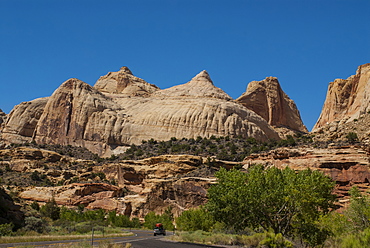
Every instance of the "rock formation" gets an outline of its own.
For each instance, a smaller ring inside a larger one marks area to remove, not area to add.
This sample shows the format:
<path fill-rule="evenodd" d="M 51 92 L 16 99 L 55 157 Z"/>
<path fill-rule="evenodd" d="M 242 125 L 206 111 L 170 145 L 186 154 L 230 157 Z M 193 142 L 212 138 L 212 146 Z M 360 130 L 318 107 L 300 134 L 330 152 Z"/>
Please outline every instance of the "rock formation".
<path fill-rule="evenodd" d="M 24 102 L 14 107 L 12 111 L 9 114 L 7 120 L 4 124 L 4 128 L 2 131 L 2 138 L 12 143 L 19 143 L 30 142 L 34 133 L 37 124 L 48 100 L 48 98 L 40 98 L 29 102 Z"/>
<path fill-rule="evenodd" d="M 0 131 L 1 129 L 2 123 L 4 123 L 6 119 L 6 115 L 0 108 Z"/>
<path fill-rule="evenodd" d="M 187 209 L 199 206 L 207 201 L 206 193 L 208 188 L 214 181 L 213 172 L 218 168 L 207 165 L 207 159 L 198 156 L 184 155 L 165 155 L 139 160 L 125 160 L 113 163 L 98 164 L 89 160 L 84 161 L 61 155 L 55 152 L 29 147 L 17 147 L 9 149 L 0 150 L 0 156 L 6 160 L 0 162 L 0 167 L 3 171 L 3 182 L 8 185 L 14 184 L 14 176 L 16 176 L 17 191 L 20 192 L 19 197 L 29 202 L 36 201 L 44 204 L 53 197 L 59 205 L 74 207 L 82 204 L 88 209 L 97 209 L 114 210 L 122 214 L 142 218 L 151 211 L 161 213 L 171 205 L 175 216 Z M 29 178 L 36 172 L 40 175 L 44 175 L 53 184 L 64 182 L 62 186 L 36 187 L 28 185 L 36 183 Z M 217 166 L 229 168 L 238 163 L 217 161 Z M 116 186 L 107 183 L 115 182 Z"/>
<path fill-rule="evenodd" d="M 156 91 L 160 89 L 156 86 L 148 83 L 142 79 L 134 76 L 128 67 L 123 67 L 117 72 L 111 72 L 104 76 L 100 77 L 94 86 L 94 88 L 100 91 L 105 93 L 122 94 L 126 96 L 147 96 Z"/>
<path fill-rule="evenodd" d="M 13 200 L 9 194 L 7 194 L 3 188 L 0 188 L 0 201 L 1 205 L 0 210 L 0 225 L 2 224 L 9 223 L 13 223 L 16 228 L 19 228 L 23 226 L 24 222 L 24 213 L 20 210 L 21 206 L 17 204 L 15 204 Z"/>
<path fill-rule="evenodd" d="M 282 127 L 301 132 L 307 133 L 308 131 L 301 119 L 300 114 L 293 100 L 290 99 L 282 90 L 277 78 L 273 77 L 268 77 L 261 81 L 253 81 L 249 83 L 246 92 L 241 95 L 236 101 L 238 102 L 247 108 L 252 110 L 265 119 L 271 126 L 278 127 Z"/>
<path fill-rule="evenodd" d="M 329 84 L 328 90 L 325 102 L 320 116 L 312 131 L 317 131 L 324 126 L 330 123 L 337 122 L 348 122 L 359 118 L 370 111 L 370 62 L 369 64 L 365 64 L 358 67 L 356 74 L 346 79 L 337 79 Z"/>
<path fill-rule="evenodd" d="M 139 144 L 143 140 L 153 139 L 158 140 L 168 140 L 172 137 L 181 138 L 189 138 L 217 136 L 232 136 L 253 137 L 259 140 L 279 139 L 278 135 L 265 120 L 254 112 L 235 102 L 222 90 L 214 86 L 207 72 L 201 72 L 188 83 L 163 90 L 133 76 L 129 68 L 124 67 L 119 71 L 100 78 L 94 88 L 77 79 L 67 80 L 49 97 L 18 105 L 12 110 L 6 123 L 2 135 L 3 139 L 10 143 L 18 143 L 34 141 L 41 144 L 55 144 L 79 146 L 85 147 L 97 154 L 109 156 L 113 153 L 121 153 L 129 144 Z"/>

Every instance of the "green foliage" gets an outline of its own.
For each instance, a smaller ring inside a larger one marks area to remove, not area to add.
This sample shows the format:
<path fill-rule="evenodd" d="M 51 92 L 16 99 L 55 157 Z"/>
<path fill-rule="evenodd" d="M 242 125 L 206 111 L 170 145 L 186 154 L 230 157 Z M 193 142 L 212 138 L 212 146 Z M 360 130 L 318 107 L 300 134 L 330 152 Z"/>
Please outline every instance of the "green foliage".
<path fill-rule="evenodd" d="M 3 224 L 0 224 L 0 237 L 3 236 L 10 236 L 12 233 L 12 229 L 14 228 L 14 224 L 12 223 L 7 223 Z"/>
<path fill-rule="evenodd" d="M 35 202 L 32 202 L 30 206 L 32 206 L 30 207 L 37 211 L 41 210 L 40 209 L 40 206 L 37 201 L 33 201 Z"/>
<path fill-rule="evenodd" d="M 293 244 L 289 241 L 285 239 L 281 233 L 276 234 L 272 232 L 267 232 L 266 235 L 265 239 L 264 239 L 258 244 L 260 245 L 269 247 L 280 248 L 293 248 Z"/>
<path fill-rule="evenodd" d="M 144 218 L 145 221 L 143 225 L 147 228 L 149 229 L 153 229 L 157 223 L 162 223 L 165 229 L 169 230 L 173 230 L 174 229 L 173 222 L 173 217 L 166 213 L 157 215 L 153 212 L 149 212 Z"/>
<path fill-rule="evenodd" d="M 43 216 L 51 218 L 52 220 L 56 220 L 60 218 L 60 209 L 56 203 L 54 198 L 50 199 L 45 205 L 41 207 L 40 211 Z"/>
<path fill-rule="evenodd" d="M 176 225 L 179 230 L 188 231 L 195 231 L 197 230 L 210 231 L 211 229 L 215 223 L 212 216 L 207 212 L 205 208 L 200 208 L 198 209 L 191 209 L 183 212 L 176 220 Z"/>
<path fill-rule="evenodd" d="M 346 136 L 347 139 L 349 143 L 354 143 L 358 142 L 358 137 L 356 133 L 354 132 L 349 132 Z"/>
<path fill-rule="evenodd" d="M 200 155 L 206 157 L 214 157 L 219 160 L 236 161 L 242 161 L 247 156 L 251 154 L 276 148 L 282 146 L 295 146 L 298 142 L 299 144 L 312 142 L 312 138 L 301 134 L 297 134 L 297 140 L 291 135 L 287 135 L 286 139 L 278 141 L 274 140 L 270 140 L 266 142 L 261 142 L 251 137 L 244 138 L 240 135 L 236 137 L 217 137 L 213 135 L 209 138 L 199 136 L 195 139 L 180 139 L 173 137 L 167 141 L 156 141 L 153 139 L 146 141 L 142 141 L 142 145 L 132 145 L 124 154 L 120 155 L 120 159 L 140 159 L 151 156 L 155 156 L 165 154 L 183 154 Z"/>
<path fill-rule="evenodd" d="M 314 242 L 318 239 L 310 239 L 312 235 L 311 230 L 319 230 L 315 223 L 322 215 L 328 213 L 333 206 L 336 197 L 332 193 L 335 183 L 319 171 L 304 170 L 297 173 L 289 168 L 282 170 L 273 167 L 265 170 L 262 166 L 254 166 L 246 173 L 233 169 L 229 171 L 222 168 L 215 174 L 218 179 L 218 183 L 214 185 L 208 190 L 209 200 L 207 204 L 207 208 L 214 217 L 216 221 L 224 222 L 227 226 L 232 227 L 237 231 L 245 229 L 246 227 L 255 228 L 261 227 L 267 231 L 272 229 L 275 234 L 281 233 L 285 236 L 296 234 L 305 239 L 307 243 Z M 311 228 L 304 228 L 309 225 Z"/>
<path fill-rule="evenodd" d="M 342 240 L 340 248 L 357 248 L 370 247 L 370 229 L 368 228 L 361 232 L 348 235 Z"/>
<path fill-rule="evenodd" d="M 353 229 L 357 231 L 363 230 L 370 227 L 370 199 L 368 196 L 361 194 L 360 190 L 356 187 L 352 187 L 349 192 L 350 196 L 350 204 L 348 208 L 345 212 L 345 214 L 351 221 Z"/>
<path fill-rule="evenodd" d="M 25 218 L 25 225 L 24 230 L 29 231 L 35 231 L 39 233 L 43 233 L 43 232 L 47 231 L 48 224 L 47 223 L 44 219 L 38 218 L 31 216 Z"/>
<path fill-rule="evenodd" d="M 129 217 L 130 216 L 122 215 L 117 215 L 115 211 L 112 211 L 108 213 L 107 221 L 112 225 L 118 227 L 133 227 L 132 223 Z"/>

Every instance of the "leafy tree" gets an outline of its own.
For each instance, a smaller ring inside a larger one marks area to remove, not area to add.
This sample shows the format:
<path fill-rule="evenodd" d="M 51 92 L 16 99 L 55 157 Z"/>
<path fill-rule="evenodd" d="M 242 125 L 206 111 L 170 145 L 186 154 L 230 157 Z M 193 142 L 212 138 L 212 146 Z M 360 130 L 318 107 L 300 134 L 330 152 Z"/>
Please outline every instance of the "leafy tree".
<path fill-rule="evenodd" d="M 322 230 L 315 224 L 321 215 L 328 213 L 333 206 L 336 198 L 332 193 L 335 183 L 328 177 L 318 171 L 306 170 L 296 172 L 288 168 L 281 170 L 274 167 L 266 169 L 259 165 L 251 168 L 245 173 L 235 169 L 228 171 L 222 168 L 215 174 L 218 179 L 218 183 L 214 185 L 208 190 L 209 200 L 207 204 L 207 208 L 217 221 L 223 222 L 237 231 L 241 231 L 247 227 L 256 228 L 261 227 L 268 232 L 271 228 L 275 234 L 281 233 L 284 236 L 289 236 L 297 234 L 307 242 L 314 244 L 318 242 L 322 242 L 323 238 L 312 237 L 319 232 L 324 238 L 327 230 Z M 311 232 L 313 229 L 315 233 Z"/>
<path fill-rule="evenodd" d="M 45 205 L 41 207 L 40 212 L 46 217 L 48 217 L 52 219 L 52 220 L 56 220 L 60 218 L 60 209 L 57 204 L 54 198 L 50 199 Z"/>
<path fill-rule="evenodd" d="M 353 227 L 354 230 L 358 231 L 363 230 L 370 227 L 370 199 L 368 196 L 361 194 L 359 188 L 355 186 L 350 189 L 349 193 L 351 197 L 350 198 L 350 204 L 348 208 L 345 213 L 346 216 L 351 220 Z"/>
<path fill-rule="evenodd" d="M 158 215 L 153 212 L 149 212 L 144 218 L 145 221 L 143 225 L 147 228 L 151 229 L 154 228 L 155 224 L 160 223 L 162 223 L 165 229 L 167 229 L 172 230 L 174 227 L 172 223 L 173 221 L 173 217 L 165 213 L 160 215 L 160 214 Z"/>
<path fill-rule="evenodd" d="M 194 231 L 198 230 L 209 231 L 215 223 L 211 214 L 207 212 L 207 210 L 203 208 L 198 208 L 200 209 L 192 209 L 185 211 L 176 219 L 176 223 L 177 227 L 179 230 L 188 231 Z"/>

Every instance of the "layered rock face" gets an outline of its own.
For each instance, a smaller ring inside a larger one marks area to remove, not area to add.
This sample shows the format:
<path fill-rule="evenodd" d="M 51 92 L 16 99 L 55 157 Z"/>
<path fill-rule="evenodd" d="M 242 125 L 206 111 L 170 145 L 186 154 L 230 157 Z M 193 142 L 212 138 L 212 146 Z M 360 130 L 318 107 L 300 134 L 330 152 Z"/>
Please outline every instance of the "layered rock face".
<path fill-rule="evenodd" d="M 44 108 L 49 98 L 40 98 L 29 102 L 24 102 L 14 107 L 12 111 L 9 114 L 7 120 L 4 124 L 4 128 L 2 131 L 2 138 L 12 143 L 23 143 L 32 141 L 32 137 L 33 137 L 36 126 L 44 110 Z"/>
<path fill-rule="evenodd" d="M 346 79 L 337 79 L 329 84 L 328 90 L 325 102 L 320 116 L 312 131 L 317 131 L 324 126 L 330 123 L 342 121 L 343 122 L 348 122 L 358 118 L 362 115 L 370 111 L 370 63 L 359 66 L 356 74 Z"/>
<path fill-rule="evenodd" d="M 9 176 L 13 177 L 18 172 L 17 191 L 21 192 L 18 196 L 25 200 L 45 203 L 53 197 L 58 204 L 73 207 L 83 204 L 87 209 L 98 209 L 113 210 L 129 216 L 142 218 L 151 211 L 161 213 L 171 206 L 176 217 L 185 210 L 204 204 L 207 200 L 207 190 L 211 184 L 215 182 L 213 174 L 217 167 L 212 168 L 206 165 L 208 159 L 197 156 L 185 155 L 165 155 L 134 161 L 128 160 L 112 163 L 98 164 L 93 161 L 76 160 L 71 157 L 63 156 L 55 152 L 29 147 L 19 147 L 15 148 L 0 150 L 0 157 L 6 157 L 6 161 L 0 161 L 0 168 L 7 167 L 12 171 L 10 175 L 4 173 L 4 181 L 9 185 Z M 53 183 L 64 182 L 63 186 L 46 187 L 24 186 L 34 172 L 44 175 Z M 238 163 L 217 161 L 218 165 L 229 168 Z M 116 186 L 106 183 L 116 181 Z M 102 177 L 96 175 L 104 175 L 104 183 Z M 80 182 L 72 184 L 72 180 Z"/>
<path fill-rule="evenodd" d="M 140 144 L 142 140 L 147 140 L 152 138 L 156 140 L 167 140 L 172 137 L 181 138 L 189 138 L 217 136 L 232 136 L 253 137 L 259 140 L 279 139 L 278 135 L 266 121 L 256 113 L 233 101 L 225 92 L 214 86 L 207 72 L 203 71 L 186 84 L 162 90 L 132 75 L 131 71 L 124 67 L 119 71 L 100 78 L 94 88 L 77 79 L 66 80 L 49 98 L 40 99 L 27 103 L 23 103 L 15 107 L 10 114 L 3 131 L 3 139 L 11 143 L 29 142 L 33 140 L 41 144 L 56 144 L 80 146 L 85 147 L 97 154 L 109 156 L 113 153 L 121 153 L 129 144 Z"/>
<path fill-rule="evenodd" d="M 238 102 L 247 108 L 252 110 L 265 119 L 271 126 L 278 127 L 284 127 L 296 131 L 308 133 L 308 131 L 301 119 L 300 114 L 295 103 L 282 90 L 277 78 L 273 77 L 268 77 L 261 81 L 253 81 L 249 83 L 246 92 L 241 95 L 236 101 Z"/>

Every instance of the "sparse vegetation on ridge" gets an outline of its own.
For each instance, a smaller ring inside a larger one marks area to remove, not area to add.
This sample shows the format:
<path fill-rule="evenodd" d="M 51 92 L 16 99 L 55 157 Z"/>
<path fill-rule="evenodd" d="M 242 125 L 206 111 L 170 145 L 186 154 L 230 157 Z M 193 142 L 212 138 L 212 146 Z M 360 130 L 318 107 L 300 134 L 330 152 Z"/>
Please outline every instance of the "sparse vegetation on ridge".
<path fill-rule="evenodd" d="M 298 133 L 294 136 L 289 135 L 284 139 L 278 141 L 274 140 L 270 140 L 266 142 L 259 142 L 254 138 L 228 137 L 230 136 L 220 137 L 211 136 L 210 138 L 200 137 L 187 139 L 187 138 L 178 139 L 174 137 L 167 141 L 157 141 L 153 139 L 147 140 L 143 140 L 141 145 L 131 145 L 129 149 L 123 154 L 116 157 L 118 159 L 141 159 L 149 157 L 167 154 L 182 154 L 197 155 L 205 157 L 213 157 L 219 160 L 240 162 L 247 156 L 253 153 L 270 150 L 279 147 L 295 146 L 296 144 L 308 143 L 312 142 L 312 137 Z"/>

